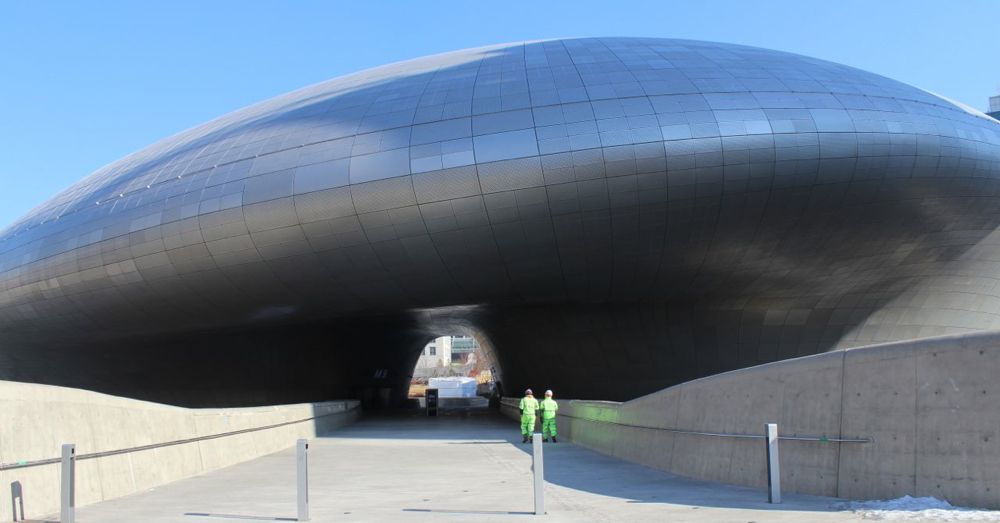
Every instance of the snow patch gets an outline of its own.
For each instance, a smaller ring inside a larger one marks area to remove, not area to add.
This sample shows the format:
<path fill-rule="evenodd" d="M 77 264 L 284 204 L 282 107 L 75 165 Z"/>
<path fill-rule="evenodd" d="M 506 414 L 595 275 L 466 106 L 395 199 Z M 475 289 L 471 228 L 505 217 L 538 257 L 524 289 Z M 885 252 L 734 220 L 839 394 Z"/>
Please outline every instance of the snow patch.
<path fill-rule="evenodd" d="M 866 519 L 877 520 L 935 521 L 993 521 L 1000 522 L 1000 511 L 992 511 L 953 506 L 946 501 L 931 497 L 918 497 L 904 496 L 893 500 L 855 501 L 840 503 L 833 506 L 838 509 L 852 511 Z"/>

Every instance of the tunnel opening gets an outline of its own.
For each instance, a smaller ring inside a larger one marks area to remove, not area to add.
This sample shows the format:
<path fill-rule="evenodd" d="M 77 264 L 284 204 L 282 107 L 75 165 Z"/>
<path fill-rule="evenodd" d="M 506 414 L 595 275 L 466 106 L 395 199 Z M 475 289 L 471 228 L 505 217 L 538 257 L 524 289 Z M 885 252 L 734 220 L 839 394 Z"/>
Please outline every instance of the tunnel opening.
<path fill-rule="evenodd" d="M 427 341 L 420 349 L 410 375 L 406 404 L 412 408 L 427 409 L 426 391 L 430 389 L 436 390 L 438 407 L 442 410 L 457 410 L 480 409 L 499 405 L 499 393 L 497 385 L 498 374 L 494 358 L 475 336 L 465 333 L 453 333 L 438 336 Z"/>

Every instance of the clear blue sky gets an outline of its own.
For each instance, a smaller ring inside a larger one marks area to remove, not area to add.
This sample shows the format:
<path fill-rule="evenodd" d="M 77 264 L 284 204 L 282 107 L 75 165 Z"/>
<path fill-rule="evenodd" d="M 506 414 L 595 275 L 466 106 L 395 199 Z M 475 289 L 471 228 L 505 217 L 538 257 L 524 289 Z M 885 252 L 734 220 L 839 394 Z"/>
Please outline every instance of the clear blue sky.
<path fill-rule="evenodd" d="M 556 2 L 546 0 L 481 2 L 419 1 L 309 2 L 175 0 L 159 2 L 3 2 L 0 11 L 0 230 L 52 195 L 100 167 L 160 139 L 233 110 L 312 83 L 373 66 L 439 52 L 517 40 L 575 36 L 641 36 L 690 38 L 760 46 L 823 58 L 882 74 L 983 109 L 1000 84 L 1000 0 L 975 0 L 667 1 L 630 2 L 619 0 Z"/>

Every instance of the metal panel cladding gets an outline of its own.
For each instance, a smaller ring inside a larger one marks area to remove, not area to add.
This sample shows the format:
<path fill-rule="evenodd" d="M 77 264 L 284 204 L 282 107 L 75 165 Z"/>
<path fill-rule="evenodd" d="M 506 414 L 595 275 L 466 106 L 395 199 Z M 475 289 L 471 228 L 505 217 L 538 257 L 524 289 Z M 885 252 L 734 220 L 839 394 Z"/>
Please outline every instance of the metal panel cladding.
<path fill-rule="evenodd" d="M 15 348 L 48 344 L 68 349 L 105 340 L 153 339 L 175 333 L 394 314 L 452 306 L 472 306 L 464 321 L 501 348 L 546 338 L 530 318 L 547 315 L 573 342 L 549 340 L 582 376 L 604 384 L 595 367 L 621 365 L 615 372 L 650 374 L 646 389 L 691 376 L 845 346 L 998 327 L 1000 307 L 995 250 L 986 245 L 997 223 L 1000 123 L 941 97 L 881 76 L 822 60 L 759 48 L 685 40 L 633 38 L 586 38 L 515 43 L 454 52 L 375 68 L 301 89 L 213 120 L 110 164 L 49 200 L 0 234 L 0 330 L 9 341 L 0 368 L 15 379 L 44 380 L 46 374 Z M 505 367 L 509 373 L 530 372 L 529 358 L 510 353 Z"/>

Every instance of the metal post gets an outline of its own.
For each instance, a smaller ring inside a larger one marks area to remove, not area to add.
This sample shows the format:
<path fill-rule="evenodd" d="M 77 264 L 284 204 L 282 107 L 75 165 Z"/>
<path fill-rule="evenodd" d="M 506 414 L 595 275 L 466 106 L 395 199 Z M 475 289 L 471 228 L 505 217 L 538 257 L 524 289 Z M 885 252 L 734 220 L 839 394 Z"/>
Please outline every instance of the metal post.
<path fill-rule="evenodd" d="M 24 511 L 23 493 L 22 484 L 18 481 L 11 482 L 11 500 L 13 515 L 12 521 L 16 522 L 19 521 L 24 521 L 26 518 Z M 18 507 L 20 507 L 20 519 L 18 516 Z"/>
<path fill-rule="evenodd" d="M 307 455 L 308 449 L 308 444 L 306 439 L 297 439 L 297 521 L 309 521 L 308 467 L 308 459 Z"/>
<path fill-rule="evenodd" d="M 542 435 L 537 433 L 532 434 L 533 459 L 532 464 L 534 487 L 534 511 L 535 515 L 545 515 L 544 504 L 544 467 L 543 452 Z"/>
<path fill-rule="evenodd" d="M 61 500 L 60 523 L 75 523 L 75 444 L 62 444 L 61 467 Z"/>
<path fill-rule="evenodd" d="M 778 433 L 777 424 L 771 423 L 765 424 L 766 434 L 767 468 L 768 478 L 768 502 L 775 504 L 781 503 L 780 468 L 779 464 L 778 439 Z"/>

